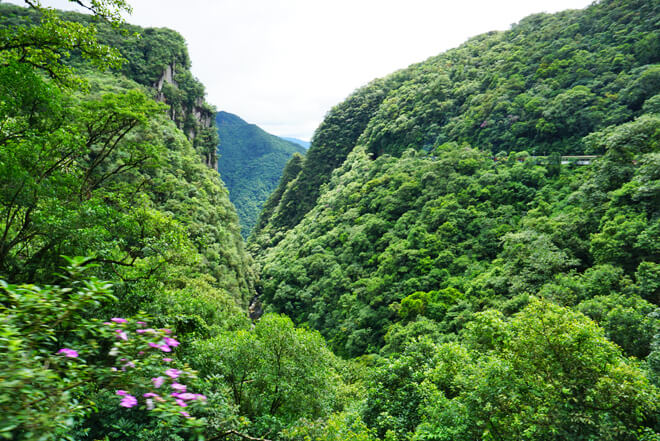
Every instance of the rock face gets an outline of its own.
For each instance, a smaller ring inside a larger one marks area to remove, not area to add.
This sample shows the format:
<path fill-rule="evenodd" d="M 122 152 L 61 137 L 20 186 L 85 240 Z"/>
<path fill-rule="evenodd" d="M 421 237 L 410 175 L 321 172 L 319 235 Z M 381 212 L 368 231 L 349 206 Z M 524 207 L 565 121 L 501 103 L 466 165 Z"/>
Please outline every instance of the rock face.
<path fill-rule="evenodd" d="M 208 167 L 218 170 L 218 159 L 215 148 L 210 145 L 217 146 L 216 138 L 211 134 L 215 134 L 214 109 L 205 102 L 203 95 L 182 97 L 186 92 L 180 89 L 177 79 L 177 65 L 175 59 L 170 64 L 166 65 L 162 73 L 153 86 L 156 91 L 156 100 L 170 105 L 169 116 L 175 123 L 187 136 L 202 156 L 204 162 Z M 188 69 L 182 69 L 183 79 L 188 81 L 192 80 Z M 192 81 L 199 84 L 195 78 Z"/>
<path fill-rule="evenodd" d="M 158 92 L 157 97 L 158 101 L 165 101 L 165 97 L 162 91 L 164 83 L 172 84 L 176 86 L 174 79 L 174 72 L 176 68 L 176 62 L 174 61 L 171 65 L 167 65 L 164 70 L 162 74 L 158 80 L 153 86 Z"/>

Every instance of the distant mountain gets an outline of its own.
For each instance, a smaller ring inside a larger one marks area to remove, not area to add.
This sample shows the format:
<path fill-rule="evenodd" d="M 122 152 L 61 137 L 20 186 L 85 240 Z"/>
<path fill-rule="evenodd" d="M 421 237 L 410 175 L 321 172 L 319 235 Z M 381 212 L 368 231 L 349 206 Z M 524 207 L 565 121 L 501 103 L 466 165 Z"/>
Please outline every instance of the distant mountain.
<path fill-rule="evenodd" d="M 296 138 L 286 137 L 282 137 L 282 139 L 292 142 L 301 146 L 305 148 L 305 149 L 309 149 L 311 142 L 302 140 Z"/>
<path fill-rule="evenodd" d="M 220 142 L 218 149 L 218 170 L 229 191 L 230 198 L 236 207 L 240 222 L 242 235 L 246 238 L 253 229 L 260 211 L 267 198 L 277 186 L 286 162 L 296 153 L 305 154 L 305 148 L 295 143 L 270 134 L 253 124 L 248 123 L 236 115 L 222 111 L 217 113 L 216 120 Z"/>

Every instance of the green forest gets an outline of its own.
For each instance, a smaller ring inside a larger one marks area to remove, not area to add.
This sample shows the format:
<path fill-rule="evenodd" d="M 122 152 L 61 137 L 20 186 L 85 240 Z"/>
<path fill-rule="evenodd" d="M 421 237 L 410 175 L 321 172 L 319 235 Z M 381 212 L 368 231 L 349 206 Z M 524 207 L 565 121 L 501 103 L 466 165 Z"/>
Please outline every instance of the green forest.
<path fill-rule="evenodd" d="M 242 236 L 247 239 L 254 227 L 265 202 L 277 186 L 285 165 L 294 154 L 304 155 L 305 150 L 302 146 L 270 134 L 253 124 L 249 124 L 236 115 L 222 111 L 217 113 L 215 119 L 218 129 L 218 134 L 221 141 L 218 147 L 218 171 L 229 192 L 229 196 L 237 211 Z"/>
<path fill-rule="evenodd" d="M 223 161 L 249 161 L 255 150 L 224 156 L 215 108 L 205 101 L 205 88 L 193 75 L 185 41 L 175 30 L 129 26 L 121 17 L 132 10 L 126 0 L 73 0 L 90 14 L 63 12 L 26 0 L 24 8 L 0 3 L 0 438 L 10 440 L 440 441 L 660 441 L 660 1 L 600 0 L 583 10 L 531 15 L 505 31 L 476 36 L 462 45 L 363 86 L 327 112 L 305 156 L 291 153 L 246 242 L 223 179 Z M 248 191 L 262 191 L 264 172 L 240 184 Z"/>

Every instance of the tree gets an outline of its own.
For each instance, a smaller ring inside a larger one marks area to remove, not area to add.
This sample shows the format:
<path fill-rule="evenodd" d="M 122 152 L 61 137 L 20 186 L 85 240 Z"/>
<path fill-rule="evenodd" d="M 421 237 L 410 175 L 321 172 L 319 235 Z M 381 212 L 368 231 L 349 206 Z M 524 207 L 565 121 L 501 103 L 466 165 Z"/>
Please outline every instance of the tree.
<path fill-rule="evenodd" d="M 419 427 L 414 440 L 446 440 L 459 438 L 469 440 L 588 440 L 592 439 L 615 440 L 637 440 L 640 433 L 651 431 L 657 423 L 659 390 L 651 384 L 635 362 L 622 356 L 620 349 L 606 339 L 603 330 L 581 314 L 541 300 L 534 300 L 527 307 L 507 321 L 488 312 L 477 314 L 465 334 L 474 361 L 466 365 L 455 377 L 452 383 L 458 392 L 453 397 L 440 388 L 427 400 L 425 422 Z"/>
<path fill-rule="evenodd" d="M 40 23 L 36 25 L 23 25 L 0 29 L 0 66 L 7 66 L 16 62 L 28 65 L 43 71 L 58 84 L 62 86 L 74 86 L 80 84 L 80 80 L 76 78 L 71 67 L 66 65 L 66 60 L 74 51 L 79 53 L 87 60 L 99 68 L 116 67 L 120 65 L 121 59 L 117 50 L 101 44 L 97 40 L 95 27 L 60 19 L 55 10 L 42 6 L 41 0 L 25 0 L 26 4 L 40 14 Z M 86 9 L 96 16 L 108 21 L 117 29 L 122 22 L 121 12 L 130 12 L 132 8 L 123 0 L 70 0 Z"/>
<path fill-rule="evenodd" d="M 251 331 L 242 330 L 225 333 L 215 338 L 195 343 L 192 365 L 199 370 L 202 378 L 222 375 L 224 384 L 230 389 L 234 404 L 239 408 L 240 414 L 248 418 L 256 424 L 257 429 L 266 433 L 269 428 L 286 427 L 301 417 L 316 418 L 328 415 L 336 404 L 336 396 L 339 379 L 333 365 L 333 355 L 326 347 L 321 336 L 316 332 L 294 327 L 289 317 L 267 314 L 260 319 Z"/>

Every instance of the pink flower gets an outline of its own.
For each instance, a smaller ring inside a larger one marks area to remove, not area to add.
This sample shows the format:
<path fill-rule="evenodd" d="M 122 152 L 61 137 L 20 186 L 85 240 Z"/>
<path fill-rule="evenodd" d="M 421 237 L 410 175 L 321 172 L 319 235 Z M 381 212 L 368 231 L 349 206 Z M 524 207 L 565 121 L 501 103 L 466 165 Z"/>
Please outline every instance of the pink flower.
<path fill-rule="evenodd" d="M 171 330 L 165 328 L 161 328 L 160 330 L 167 334 L 171 334 Z"/>
<path fill-rule="evenodd" d="M 174 360 L 170 358 L 163 358 L 163 361 L 166 362 L 171 362 Z"/>
<path fill-rule="evenodd" d="M 176 382 L 171 384 L 172 389 L 176 390 L 180 392 L 186 392 L 186 386 L 182 384 Z"/>
<path fill-rule="evenodd" d="M 164 352 L 171 352 L 171 351 L 170 347 L 164 344 L 159 344 L 151 342 L 147 343 L 150 347 L 159 349 L 163 351 Z"/>
<path fill-rule="evenodd" d="M 119 330 L 114 331 L 118 334 L 117 337 L 118 338 L 122 340 L 127 341 L 128 339 L 127 334 L 121 330 L 117 329 Z"/>
<path fill-rule="evenodd" d="M 62 348 L 56 353 L 58 354 L 62 354 L 66 357 L 71 358 L 75 358 L 79 356 L 78 352 L 72 349 L 66 348 Z"/>
<path fill-rule="evenodd" d="M 146 322 L 140 321 L 135 322 L 140 325 L 146 325 Z"/>
<path fill-rule="evenodd" d="M 204 401 L 208 400 L 206 399 L 208 398 L 204 395 L 200 394 L 195 394 L 195 398 L 193 399 L 198 399 Z"/>
<path fill-rule="evenodd" d="M 141 334 L 148 333 L 152 333 L 156 332 L 152 329 L 150 328 L 148 329 L 138 329 L 137 328 L 136 333 Z"/>
<path fill-rule="evenodd" d="M 103 324 L 109 326 L 113 324 L 110 322 L 103 322 Z"/>
<path fill-rule="evenodd" d="M 117 371 L 119 370 L 115 367 L 111 367 L 111 371 Z"/>
<path fill-rule="evenodd" d="M 176 403 L 181 407 L 187 407 L 187 404 L 181 399 L 176 399 Z"/>
<path fill-rule="evenodd" d="M 144 393 L 143 396 L 145 398 L 150 398 L 159 397 L 159 395 L 155 393 L 151 392 L 147 392 L 149 393 Z"/>
<path fill-rule="evenodd" d="M 134 396 L 127 394 L 126 394 L 120 403 L 120 406 L 124 407 L 129 408 L 133 407 L 137 405 L 137 400 Z"/>
<path fill-rule="evenodd" d="M 180 393 L 182 394 L 178 394 L 178 398 L 184 400 L 188 401 L 189 400 L 195 400 L 196 398 L 196 394 L 188 393 Z"/>
<path fill-rule="evenodd" d="M 191 418 L 190 414 L 188 412 L 182 411 L 179 413 L 184 416 L 186 418 Z"/>
<path fill-rule="evenodd" d="M 160 376 L 158 377 L 152 378 L 152 381 L 155 387 L 157 388 L 161 387 L 164 382 L 164 378 Z"/>
<path fill-rule="evenodd" d="M 124 396 L 128 396 L 128 392 L 124 390 L 117 390 L 116 393 L 117 395 Z"/>
<path fill-rule="evenodd" d="M 127 323 L 127 320 L 122 318 L 118 318 L 114 317 L 116 318 L 111 318 L 111 321 L 117 323 Z"/>
<path fill-rule="evenodd" d="M 179 377 L 181 373 L 181 371 L 177 369 L 172 368 L 167 370 L 166 369 L 165 374 L 168 376 L 173 379 L 175 379 Z"/>
<path fill-rule="evenodd" d="M 180 344 L 176 339 L 168 337 L 164 337 L 165 344 L 172 347 L 176 347 Z"/>

